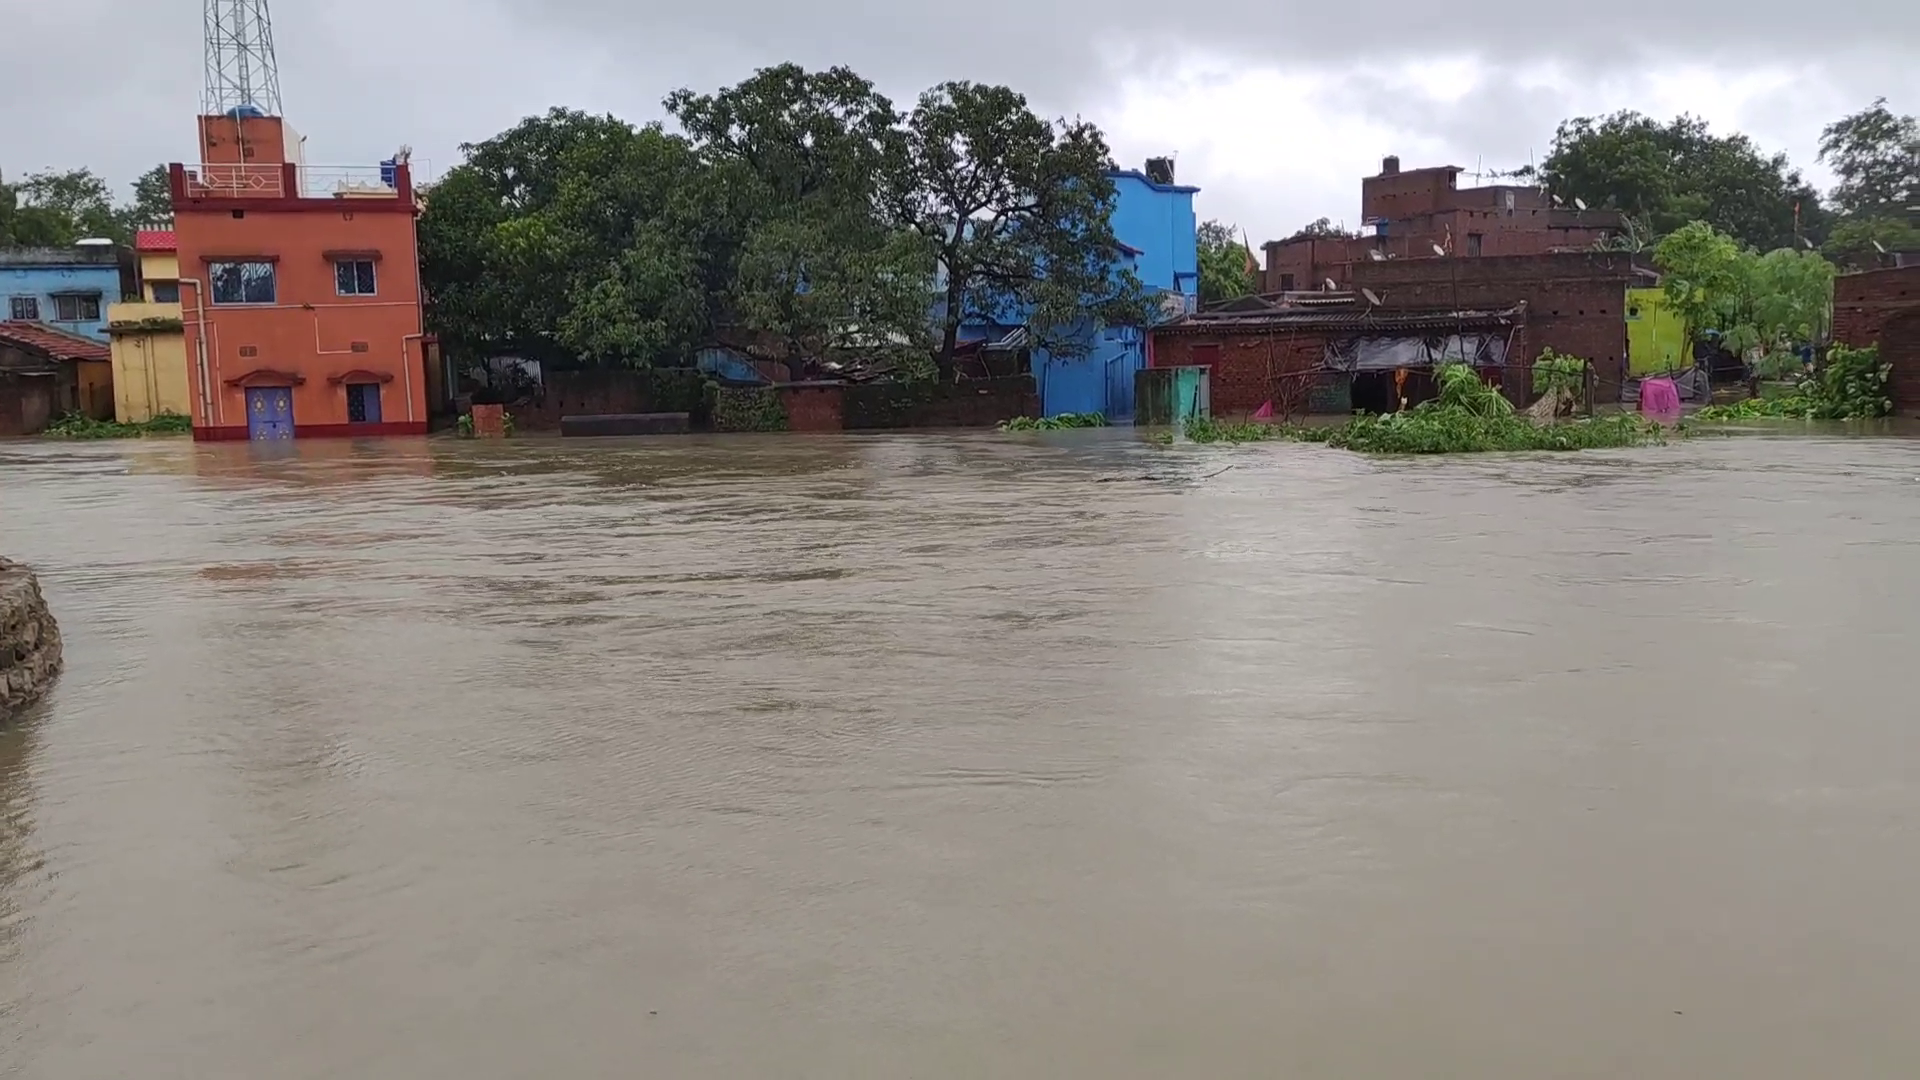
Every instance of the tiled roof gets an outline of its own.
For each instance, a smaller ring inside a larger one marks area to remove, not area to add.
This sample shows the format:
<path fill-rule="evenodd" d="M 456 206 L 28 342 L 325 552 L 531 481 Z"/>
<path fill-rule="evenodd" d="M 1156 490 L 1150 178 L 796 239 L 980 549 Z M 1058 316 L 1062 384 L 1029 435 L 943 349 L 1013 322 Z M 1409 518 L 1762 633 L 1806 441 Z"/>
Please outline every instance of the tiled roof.
<path fill-rule="evenodd" d="M 5 343 L 42 354 L 54 360 L 73 361 L 109 361 L 111 353 L 108 346 L 93 339 L 77 335 L 37 322 L 8 320 L 0 322 L 0 343 Z"/>
<path fill-rule="evenodd" d="M 135 232 L 135 250 L 142 252 L 172 252 L 177 250 L 176 236 L 173 230 L 143 230 Z"/>

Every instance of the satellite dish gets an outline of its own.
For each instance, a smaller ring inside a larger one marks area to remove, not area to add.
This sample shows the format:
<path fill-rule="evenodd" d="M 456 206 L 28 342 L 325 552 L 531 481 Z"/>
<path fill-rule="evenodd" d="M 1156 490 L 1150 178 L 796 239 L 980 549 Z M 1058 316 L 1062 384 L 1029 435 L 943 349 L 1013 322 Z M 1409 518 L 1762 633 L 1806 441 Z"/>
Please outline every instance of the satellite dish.
<path fill-rule="evenodd" d="M 1362 287 L 1361 292 L 1371 308 L 1381 305 L 1381 299 L 1371 289 Z"/>
<path fill-rule="evenodd" d="M 1878 253 L 1885 254 L 1887 249 L 1877 240 L 1872 240 L 1871 242 Z"/>
<path fill-rule="evenodd" d="M 1371 261 L 1384 261 L 1385 255 L 1377 249 L 1370 249 L 1368 253 Z"/>
<path fill-rule="evenodd" d="M 1330 277 L 1324 280 L 1326 291 L 1331 292 L 1337 291 L 1337 285 Z"/>
<path fill-rule="evenodd" d="M 1447 253 L 1445 249 L 1440 245 L 1435 243 L 1431 245 L 1432 250 L 1436 256 L 1444 257 Z"/>
<path fill-rule="evenodd" d="M 1576 197 L 1573 201 L 1577 209 L 1581 211 L 1585 211 L 1588 208 L 1583 199 Z"/>

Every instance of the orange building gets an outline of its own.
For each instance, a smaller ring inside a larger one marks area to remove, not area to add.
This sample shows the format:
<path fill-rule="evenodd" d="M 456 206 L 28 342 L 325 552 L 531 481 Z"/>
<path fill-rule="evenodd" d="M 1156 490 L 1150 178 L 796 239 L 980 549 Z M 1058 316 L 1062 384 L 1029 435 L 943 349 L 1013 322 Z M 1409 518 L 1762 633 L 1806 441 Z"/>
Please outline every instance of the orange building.
<path fill-rule="evenodd" d="M 198 167 L 170 166 L 194 438 L 276 440 L 299 437 L 425 434 L 428 420 L 414 191 L 405 161 L 358 168 L 315 168 L 302 162 L 301 141 L 281 118 L 237 108 L 231 114 L 199 117 L 201 163 Z"/>

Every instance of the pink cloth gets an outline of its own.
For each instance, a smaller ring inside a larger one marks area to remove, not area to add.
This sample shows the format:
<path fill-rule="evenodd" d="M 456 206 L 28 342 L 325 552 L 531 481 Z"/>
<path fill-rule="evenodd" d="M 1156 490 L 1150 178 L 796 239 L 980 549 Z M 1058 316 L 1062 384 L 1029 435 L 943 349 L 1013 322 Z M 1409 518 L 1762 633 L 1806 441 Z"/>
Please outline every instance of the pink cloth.
<path fill-rule="evenodd" d="M 1646 414 L 1664 416 L 1677 414 L 1682 410 L 1677 388 L 1671 379 L 1665 378 L 1646 379 L 1641 386 L 1640 401 L 1641 411 Z"/>
<path fill-rule="evenodd" d="M 1272 418 L 1273 414 L 1273 408 L 1270 400 L 1261 406 L 1258 410 L 1253 413 L 1251 418 L 1255 420 L 1267 420 Z"/>

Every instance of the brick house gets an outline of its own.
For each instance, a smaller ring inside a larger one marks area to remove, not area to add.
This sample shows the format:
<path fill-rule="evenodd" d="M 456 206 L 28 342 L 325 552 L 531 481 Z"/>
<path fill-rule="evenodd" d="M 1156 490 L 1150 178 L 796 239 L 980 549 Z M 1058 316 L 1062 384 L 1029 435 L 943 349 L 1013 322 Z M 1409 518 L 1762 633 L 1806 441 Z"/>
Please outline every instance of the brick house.
<path fill-rule="evenodd" d="M 1384 309 L 1452 307 L 1493 310 L 1525 303 L 1528 352 L 1515 356 L 1530 363 L 1545 348 L 1587 359 L 1596 374 L 1595 402 L 1619 401 L 1626 371 L 1628 348 L 1626 308 L 1628 288 L 1655 283 L 1659 277 L 1646 263 L 1646 257 L 1619 253 L 1579 251 L 1553 254 L 1368 262 L 1354 266 L 1354 287 L 1369 289 L 1380 298 Z"/>
<path fill-rule="evenodd" d="M 1619 212 L 1555 207 L 1535 185 L 1492 185 L 1460 188 L 1461 168 L 1449 165 L 1402 171 L 1397 157 L 1386 157 L 1379 175 L 1362 179 L 1361 217 L 1371 235 L 1348 237 L 1302 237 L 1265 243 L 1266 262 L 1261 289 L 1268 294 L 1321 289 L 1329 279 L 1341 290 L 1355 285 L 1354 268 L 1379 260 L 1435 259 L 1435 245 L 1453 256 L 1470 258 L 1511 255 L 1535 255 L 1567 250 L 1586 250 L 1622 229 Z"/>
<path fill-rule="evenodd" d="M 1855 348 L 1878 345 L 1882 361 L 1892 364 L 1888 390 L 1897 415 L 1920 415 L 1920 265 L 1845 275 L 1835 281 L 1833 341 Z"/>
<path fill-rule="evenodd" d="M 1400 396 L 1416 404 L 1432 395 L 1431 366 L 1436 355 L 1471 357 L 1489 381 L 1514 387 L 1513 394 L 1523 400 L 1528 382 L 1515 379 L 1508 358 L 1528 356 L 1528 312 L 1525 303 L 1492 310 L 1387 310 L 1345 293 L 1281 303 L 1252 298 L 1157 327 L 1152 332 L 1151 367 L 1200 366 L 1210 368 L 1210 402 L 1214 415 L 1243 418 L 1270 402 L 1279 415 L 1391 410 Z"/>
<path fill-rule="evenodd" d="M 289 440 L 298 437 L 415 435 L 427 432 L 428 345 L 424 333 L 414 217 L 419 210 L 406 161 L 390 161 L 368 166 L 320 167 L 304 163 L 300 138 L 278 117 L 247 108 L 199 118 L 200 164 L 169 166 L 194 439 Z"/>

